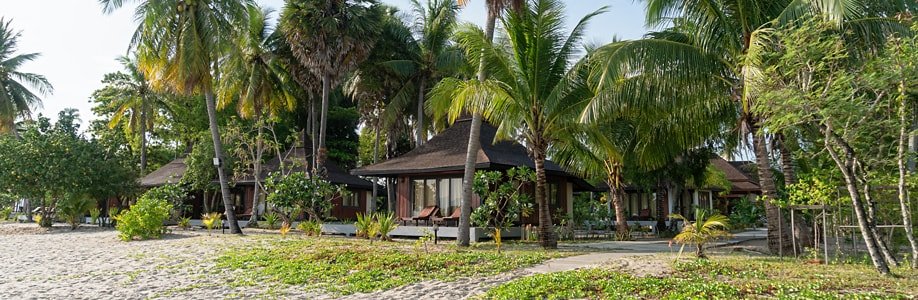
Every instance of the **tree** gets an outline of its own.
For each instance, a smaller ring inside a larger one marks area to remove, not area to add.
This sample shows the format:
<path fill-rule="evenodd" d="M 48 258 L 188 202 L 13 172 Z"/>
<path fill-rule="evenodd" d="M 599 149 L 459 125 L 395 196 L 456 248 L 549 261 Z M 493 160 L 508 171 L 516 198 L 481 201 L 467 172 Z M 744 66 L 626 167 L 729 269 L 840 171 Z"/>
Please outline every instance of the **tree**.
<path fill-rule="evenodd" d="M 135 14 L 140 23 L 131 45 L 137 48 L 138 59 L 144 68 L 144 72 L 155 84 L 159 84 L 177 93 L 186 95 L 203 94 L 206 102 L 209 125 L 215 152 L 214 160 L 218 175 L 226 216 L 232 233 L 243 234 L 235 215 L 223 163 L 224 152 L 216 116 L 215 83 L 213 76 L 216 72 L 218 60 L 225 51 L 227 42 L 236 28 L 244 28 L 247 7 L 254 4 L 251 0 L 229 0 L 197 1 L 173 0 L 161 1 L 141 0 Z M 123 7 L 125 0 L 98 0 L 106 13 Z"/>
<path fill-rule="evenodd" d="M 375 0 L 330 0 L 314 1 L 292 0 L 287 2 L 281 16 L 280 25 L 292 52 L 300 64 L 307 67 L 322 83 L 321 113 L 318 134 L 318 151 L 314 168 L 320 177 L 326 177 L 325 162 L 327 158 L 326 135 L 328 107 L 331 90 L 362 62 L 366 59 L 375 43 L 383 13 Z"/>
<path fill-rule="evenodd" d="M 730 236 L 729 229 L 729 220 L 726 216 L 718 214 L 712 214 L 706 210 L 701 208 L 696 208 L 694 215 L 694 223 L 680 214 L 673 214 L 670 218 L 684 221 L 685 223 L 681 232 L 674 237 L 673 241 L 682 244 L 693 244 L 696 248 L 696 257 L 706 259 L 707 257 L 704 252 L 704 245 L 716 239 Z"/>
<path fill-rule="evenodd" d="M 494 228 L 493 236 L 499 254 L 501 249 L 501 232 L 515 223 L 520 221 L 522 217 L 528 215 L 531 210 L 531 195 L 524 192 L 524 187 L 534 182 L 535 176 L 533 171 L 525 167 L 515 167 L 504 172 L 496 171 L 478 171 L 475 182 L 475 191 L 482 200 L 482 204 L 473 212 L 472 218 L 477 226 Z"/>
<path fill-rule="evenodd" d="M 458 231 L 457 244 L 461 246 L 469 246 L 470 238 L 470 217 L 472 201 L 473 185 L 473 180 L 478 153 L 481 147 L 480 134 L 483 117 L 481 113 L 477 111 L 470 111 L 472 115 L 469 138 L 464 169 L 462 197 L 462 201 L 460 205 L 461 212 L 458 227 Z M 489 44 L 493 41 L 494 34 L 497 18 L 506 7 L 512 7 L 513 10 L 519 12 L 522 6 L 523 0 L 486 0 L 487 12 L 487 17 L 485 25 L 485 37 Z M 477 78 L 479 82 L 483 82 L 487 77 L 484 59 L 479 61 Z M 471 0 L 458 0 L 459 6 L 464 6 Z"/>
<path fill-rule="evenodd" d="M 0 17 L 0 133 L 16 133 L 15 118 L 30 118 L 32 107 L 41 106 L 41 99 L 28 88 L 33 88 L 41 95 L 46 95 L 53 92 L 53 87 L 43 75 L 23 72 L 19 70 L 22 65 L 39 57 L 40 53 L 14 54 L 18 49 L 18 40 L 22 33 L 13 30 L 11 25 L 12 21 Z"/>
<path fill-rule="evenodd" d="M 114 128 L 122 124 L 125 118 L 124 130 L 130 136 L 138 136 L 140 141 L 140 174 L 145 176 L 147 167 L 147 131 L 153 127 L 159 113 L 164 109 L 168 109 L 166 97 L 153 89 L 150 82 L 140 69 L 136 59 L 122 55 L 118 60 L 124 68 L 125 73 L 116 73 L 106 74 L 103 83 L 111 89 L 101 89 L 93 98 L 108 97 L 113 99 L 107 104 L 109 109 L 114 111 L 108 124 L 109 128 Z"/>
<path fill-rule="evenodd" d="M 490 77 L 484 81 L 447 78 L 441 81 L 432 91 L 428 109 L 455 120 L 465 110 L 482 111 L 483 117 L 498 126 L 498 139 L 518 139 L 527 147 L 536 171 L 536 188 L 535 201 L 538 207 L 540 244 L 545 248 L 556 248 L 557 244 L 546 197 L 546 183 L 545 162 L 548 150 L 556 141 L 568 138 L 569 128 L 575 126 L 577 112 L 594 96 L 585 83 L 586 64 L 582 59 L 571 65 L 588 20 L 604 11 L 600 10 L 583 17 L 568 35 L 562 32 L 564 5 L 556 0 L 529 1 L 520 12 L 511 12 L 503 21 L 508 44 L 495 46 L 490 43 L 482 30 L 471 25 L 463 27 L 458 34 L 458 39 L 471 61 L 485 60 Z"/>
<path fill-rule="evenodd" d="M 695 100 L 734 101 L 737 107 L 738 131 L 743 141 L 750 134 L 758 168 L 759 181 L 764 195 L 773 199 L 779 196 L 773 176 L 770 172 L 772 168 L 763 123 L 768 116 L 756 114 L 753 110 L 758 91 L 752 83 L 761 72 L 762 54 L 767 52 L 770 37 L 776 28 L 800 22 L 810 16 L 816 15 L 831 21 L 835 26 L 852 30 L 846 38 L 853 45 L 870 46 L 883 39 L 883 34 L 899 24 L 891 17 L 908 3 L 901 1 L 890 1 L 881 3 L 853 2 L 840 0 L 822 1 L 744 1 L 728 0 L 706 1 L 680 0 L 648 0 L 646 14 L 647 26 L 654 27 L 672 26 L 664 30 L 648 34 L 646 38 L 628 42 L 607 53 L 603 62 L 613 74 L 628 72 L 644 74 L 645 80 L 633 84 L 642 91 L 650 91 L 653 86 L 666 90 L 674 86 L 681 86 L 684 93 L 705 95 Z M 787 236 L 778 234 L 789 230 L 779 228 L 782 217 L 777 207 L 766 202 L 769 234 L 769 248 L 776 252 L 783 251 L 781 244 L 786 245 Z M 615 99 L 604 99 L 596 105 Z"/>
<path fill-rule="evenodd" d="M 291 111 L 295 108 L 296 100 L 291 92 L 296 88 L 286 71 L 272 52 L 273 37 L 270 26 L 267 22 L 272 10 L 252 6 L 248 8 L 248 21 L 244 29 L 236 33 L 222 69 L 218 108 L 223 109 L 235 101 L 238 114 L 244 118 L 253 120 L 256 131 L 254 154 L 252 158 L 253 175 L 255 180 L 255 190 L 251 206 L 257 208 L 263 188 L 261 180 L 262 164 L 264 150 L 264 130 L 266 126 L 271 126 L 267 118 L 275 117 L 283 110 Z M 256 227 L 259 215 L 254 208 L 247 226 Z"/>
<path fill-rule="evenodd" d="M 299 213 L 305 213 L 309 221 L 320 221 L 331 208 L 331 198 L 346 192 L 342 187 L 335 186 L 320 177 L 310 176 L 303 172 L 295 172 L 287 175 L 276 173 L 272 174 L 266 181 L 266 186 L 269 191 L 267 201 L 281 211 L 287 223 Z"/>

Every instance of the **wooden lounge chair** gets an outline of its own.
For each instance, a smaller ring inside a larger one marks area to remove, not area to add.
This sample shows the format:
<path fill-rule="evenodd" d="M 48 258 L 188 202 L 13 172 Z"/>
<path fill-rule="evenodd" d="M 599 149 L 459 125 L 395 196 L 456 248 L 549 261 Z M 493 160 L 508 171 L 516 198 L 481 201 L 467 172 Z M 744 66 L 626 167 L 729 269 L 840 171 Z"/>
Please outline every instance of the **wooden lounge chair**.
<path fill-rule="evenodd" d="M 451 215 L 444 217 L 440 218 L 436 217 L 433 218 L 434 223 L 447 225 L 450 222 L 458 222 L 461 215 L 461 208 L 457 207 L 453 211 Z"/>
<path fill-rule="evenodd" d="M 404 224 L 413 221 L 415 222 L 415 226 L 419 226 L 419 221 L 425 220 L 426 221 L 430 221 L 436 215 L 439 210 L 438 206 L 428 206 L 421 210 L 418 216 L 407 218 L 403 217 L 401 219 Z"/>

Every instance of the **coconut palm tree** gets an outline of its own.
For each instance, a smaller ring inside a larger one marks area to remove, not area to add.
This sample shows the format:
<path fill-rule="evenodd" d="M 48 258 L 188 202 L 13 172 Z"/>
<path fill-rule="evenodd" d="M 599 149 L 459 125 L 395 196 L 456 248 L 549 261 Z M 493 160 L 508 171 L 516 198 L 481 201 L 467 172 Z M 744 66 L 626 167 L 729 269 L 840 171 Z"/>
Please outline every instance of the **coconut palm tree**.
<path fill-rule="evenodd" d="M 53 92 L 53 87 L 43 75 L 19 71 L 22 65 L 39 57 L 39 53 L 16 54 L 20 32 L 14 30 L 11 25 L 12 21 L 0 17 L 0 133 L 12 133 L 17 134 L 15 123 L 16 118 L 29 118 L 33 107 L 41 106 L 41 99 L 28 88 L 34 89 L 41 95 L 47 95 Z"/>
<path fill-rule="evenodd" d="M 470 240 L 470 222 L 473 188 L 472 183 L 476 169 L 475 168 L 478 152 L 481 148 L 480 139 L 480 134 L 483 118 L 481 113 L 476 111 L 471 111 L 472 115 L 469 138 L 464 169 L 462 197 L 462 201 L 460 205 L 461 212 L 458 224 L 458 231 L 457 244 L 461 246 L 469 246 Z M 487 14 L 487 19 L 485 25 L 485 37 L 490 44 L 493 39 L 497 18 L 505 8 L 509 7 L 518 12 L 522 6 L 522 0 L 486 0 Z M 483 60 L 479 62 L 477 77 L 478 81 L 484 81 L 487 76 L 485 69 L 485 63 Z M 466 6 L 471 0 L 458 0 L 459 6 Z"/>
<path fill-rule="evenodd" d="M 253 120 L 257 132 L 252 173 L 255 177 L 255 191 L 253 197 L 253 207 L 258 207 L 262 188 L 261 184 L 262 160 L 264 150 L 264 130 L 267 125 L 266 118 L 275 117 L 282 111 L 292 111 L 296 105 L 296 100 L 292 93 L 297 88 L 288 74 L 272 51 L 275 37 L 267 20 L 274 11 L 251 5 L 248 9 L 248 22 L 246 27 L 237 34 L 230 47 L 221 69 L 218 109 L 222 109 L 235 102 L 238 114 L 243 118 Z M 247 226 L 257 226 L 258 214 L 254 209 Z"/>
<path fill-rule="evenodd" d="M 217 0 L 197 1 L 175 0 L 138 0 L 139 4 L 134 14 L 140 23 L 132 41 L 132 47 L 136 47 L 141 68 L 154 85 L 184 95 L 203 94 L 206 104 L 210 130 L 214 146 L 215 161 L 221 188 L 221 193 L 231 233 L 242 234 L 235 215 L 223 163 L 224 152 L 217 120 L 215 91 L 217 64 L 236 28 L 244 28 L 247 14 L 247 6 L 254 5 L 251 0 Z M 99 0 L 105 12 L 109 13 L 122 7 L 127 1 L 121 0 Z"/>
<path fill-rule="evenodd" d="M 131 136 L 136 135 L 140 142 L 140 172 L 141 176 L 145 174 L 147 163 L 147 135 L 148 129 L 153 128 L 157 114 L 168 107 L 167 98 L 153 89 L 151 83 L 139 68 L 138 62 L 134 58 L 123 56 L 117 59 L 122 64 L 125 73 L 115 73 L 105 77 L 103 82 L 113 88 L 113 92 L 117 94 L 112 102 L 108 103 L 109 108 L 114 111 L 108 126 L 114 128 L 125 122 L 125 129 Z"/>
<path fill-rule="evenodd" d="M 813 16 L 820 16 L 851 30 L 848 39 L 854 43 L 867 44 L 881 40 L 885 32 L 896 26 L 894 20 L 883 17 L 904 5 L 905 1 L 890 1 L 886 3 L 836 0 L 820 1 L 766 0 L 756 1 L 722 0 L 710 1 L 681 0 L 647 0 L 646 25 L 658 28 L 673 25 L 665 30 L 648 34 L 645 39 L 626 42 L 613 50 L 604 51 L 604 65 L 608 66 L 608 74 L 638 73 L 646 75 L 642 82 L 635 82 L 633 86 L 644 86 L 641 90 L 649 91 L 651 86 L 668 88 L 675 85 L 682 86 L 686 92 L 707 94 L 706 99 L 729 99 L 735 102 L 738 108 L 736 135 L 744 140 L 746 136 L 751 135 L 763 194 L 768 198 L 776 199 L 778 195 L 771 168 L 765 132 L 761 125 L 764 117 L 752 112 L 756 95 L 753 83 L 760 72 L 758 68 L 762 61 L 762 54 L 768 49 L 770 37 L 776 28 L 790 24 L 795 24 Z M 766 202 L 769 233 L 769 246 L 774 251 L 784 251 L 782 245 L 788 245 L 786 227 L 778 208 L 770 202 Z M 620 97 L 595 101 L 588 110 L 594 113 L 601 112 L 605 104 L 628 100 L 625 93 Z"/>
<path fill-rule="evenodd" d="M 383 12 L 381 6 L 374 0 L 355 0 L 351 1 L 329 0 L 310 1 L 302 0 L 289 0 L 286 4 L 281 16 L 280 25 L 292 52 L 299 62 L 317 77 L 321 79 L 321 112 L 318 136 L 318 153 L 314 168 L 319 176 L 326 177 L 325 162 L 327 158 L 326 139 L 327 118 L 330 93 L 343 79 L 368 57 L 379 33 Z"/>
<path fill-rule="evenodd" d="M 430 111 L 443 114 L 454 120 L 466 110 L 480 111 L 485 119 L 498 126 L 498 139 L 519 139 L 528 149 L 536 170 L 535 198 L 538 206 L 539 232 L 540 244 L 545 248 L 557 248 L 557 243 L 546 198 L 546 184 L 545 162 L 548 150 L 556 141 L 568 138 L 569 128 L 576 125 L 576 117 L 588 100 L 595 96 L 586 84 L 587 63 L 582 60 L 572 64 L 588 21 L 605 10 L 601 9 L 582 18 L 568 35 L 563 30 L 564 6 L 559 0 L 535 0 L 527 3 L 519 12 L 512 12 L 502 20 L 507 37 L 505 45 L 491 45 L 483 30 L 468 24 L 458 32 L 458 40 L 473 63 L 484 59 L 489 78 L 484 81 L 447 78 L 441 81 L 434 89 L 428 107 Z"/>
<path fill-rule="evenodd" d="M 706 259 L 707 257 L 704 252 L 704 246 L 709 243 L 717 239 L 730 236 L 729 229 L 729 218 L 720 214 L 712 214 L 706 210 L 701 208 L 696 208 L 694 214 L 694 223 L 680 214 L 674 214 L 670 216 L 672 219 L 685 221 L 682 231 L 673 238 L 673 241 L 684 245 L 689 244 L 696 246 L 696 257 Z"/>

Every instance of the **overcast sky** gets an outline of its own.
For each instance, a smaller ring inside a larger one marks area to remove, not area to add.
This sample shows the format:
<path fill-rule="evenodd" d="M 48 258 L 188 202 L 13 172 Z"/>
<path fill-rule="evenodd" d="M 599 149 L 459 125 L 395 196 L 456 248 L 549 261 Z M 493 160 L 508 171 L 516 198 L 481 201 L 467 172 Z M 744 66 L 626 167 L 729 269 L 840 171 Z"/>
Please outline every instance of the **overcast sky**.
<path fill-rule="evenodd" d="M 109 15 L 103 14 L 97 0 L 0 0 L 0 17 L 13 20 L 13 29 L 22 31 L 18 53 L 39 52 L 43 55 L 35 61 L 23 66 L 22 71 L 45 75 L 55 88 L 54 94 L 43 97 L 44 106 L 35 110 L 35 115 L 40 112 L 55 119 L 57 112 L 65 108 L 78 108 L 85 123 L 93 118 L 89 98 L 94 90 L 99 88 L 104 74 L 121 70 L 114 58 L 126 54 L 130 38 L 136 27 L 133 17 L 134 5 L 126 7 Z M 609 42 L 614 37 L 625 39 L 639 38 L 644 33 L 643 4 L 636 0 L 567 0 L 568 26 L 582 16 L 603 6 L 609 6 L 609 12 L 594 19 L 588 29 L 587 42 Z M 484 0 L 473 0 L 471 4 L 462 11 L 460 17 L 462 21 L 482 24 L 485 20 Z M 397 6 L 403 11 L 410 11 L 409 0 L 383 0 L 382 2 Z M 284 0 L 257 0 L 262 5 L 281 10 Z"/>

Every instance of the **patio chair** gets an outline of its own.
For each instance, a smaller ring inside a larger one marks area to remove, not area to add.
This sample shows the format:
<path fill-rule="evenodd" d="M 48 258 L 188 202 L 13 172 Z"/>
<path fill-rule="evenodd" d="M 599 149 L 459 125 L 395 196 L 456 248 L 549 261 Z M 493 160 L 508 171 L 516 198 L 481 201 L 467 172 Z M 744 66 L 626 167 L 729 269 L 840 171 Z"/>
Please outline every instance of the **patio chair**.
<path fill-rule="evenodd" d="M 440 218 L 436 217 L 433 218 L 434 223 L 448 225 L 449 222 L 455 222 L 458 224 L 459 219 L 461 215 L 461 208 L 457 207 L 453 211 L 451 215 L 444 217 Z"/>
<path fill-rule="evenodd" d="M 418 216 L 410 217 L 402 217 L 401 220 L 406 226 L 408 222 L 414 221 L 416 226 L 418 226 L 420 221 L 424 220 L 430 222 L 440 209 L 436 206 L 428 206 L 421 210 Z"/>

